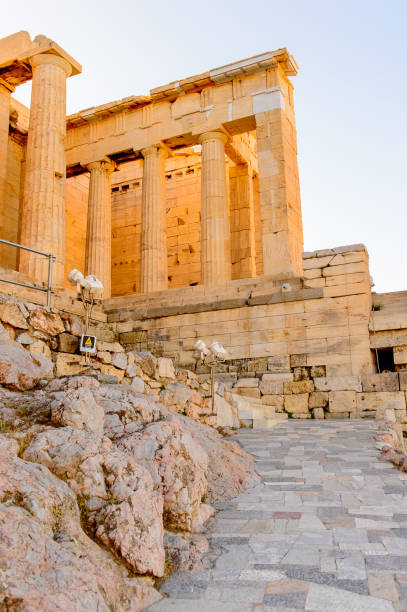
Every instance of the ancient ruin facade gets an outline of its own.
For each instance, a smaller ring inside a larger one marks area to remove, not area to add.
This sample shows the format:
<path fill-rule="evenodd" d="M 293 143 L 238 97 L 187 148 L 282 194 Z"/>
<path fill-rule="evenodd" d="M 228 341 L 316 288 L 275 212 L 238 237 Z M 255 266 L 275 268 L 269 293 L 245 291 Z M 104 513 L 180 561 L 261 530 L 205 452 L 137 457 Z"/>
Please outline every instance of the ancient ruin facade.
<path fill-rule="evenodd" d="M 133 96 L 65 116 L 65 79 L 81 72 L 81 66 L 54 42 L 41 35 L 32 41 L 25 31 L 0 40 L 0 237 L 57 255 L 53 279 L 59 294 L 71 295 L 65 278 L 73 267 L 100 277 L 105 289 L 101 318 L 108 322 L 122 345 L 172 358 L 179 365 L 199 370 L 192 353 L 196 339 L 221 341 L 231 355 L 221 374 L 225 382 L 238 385 L 243 395 L 276 403 L 264 397 L 291 393 L 283 388 L 281 374 L 287 374 L 286 382 L 311 381 L 292 393 L 303 408 L 291 411 L 311 416 L 310 393 L 315 392 L 314 378 L 368 375 L 377 372 L 381 350 L 392 352 L 385 369 L 401 369 L 407 361 L 407 321 L 403 321 L 404 294 L 372 295 L 367 251 L 363 245 L 335 247 L 304 254 L 292 78 L 299 68 L 286 48 L 265 53 L 152 89 L 149 95 Z M 43 258 L 1 246 L 2 278 L 27 278 L 38 284 L 48 280 Z M 11 96 L 16 86 L 32 78 L 32 105 L 28 110 Z M 355 398 L 338 395 L 339 412 L 350 413 L 356 408 Z M 343 383 L 327 391 L 363 392 Z"/>

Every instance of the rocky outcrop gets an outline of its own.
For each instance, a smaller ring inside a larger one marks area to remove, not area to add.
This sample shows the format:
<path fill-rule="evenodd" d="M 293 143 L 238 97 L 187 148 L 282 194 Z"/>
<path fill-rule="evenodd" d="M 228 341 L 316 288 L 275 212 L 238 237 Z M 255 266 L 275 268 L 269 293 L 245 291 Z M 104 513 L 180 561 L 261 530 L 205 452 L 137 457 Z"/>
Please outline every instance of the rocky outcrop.
<path fill-rule="evenodd" d="M 180 530 L 191 531 L 207 486 L 208 462 L 208 455 L 201 445 L 179 424 L 174 422 L 161 421 L 146 426 L 142 432 L 134 433 L 117 441 L 118 447 L 137 459 L 139 463 L 145 466 L 151 474 L 155 483 L 159 486 L 164 498 L 164 524 L 166 528 Z"/>
<path fill-rule="evenodd" d="M 52 474 L 45 466 L 21 460 L 17 457 L 18 443 L 4 435 L 0 435 L 0 557 L 2 561 L 2 578 L 0 586 L 0 606 L 6 610 L 40 610 L 44 612 L 53 612 L 57 610 L 76 610 L 80 612 L 91 610 L 127 612 L 137 611 L 157 600 L 159 596 L 148 578 L 129 576 L 128 571 L 107 552 L 92 541 L 81 528 L 79 511 L 74 493 L 67 484 Z"/>
<path fill-rule="evenodd" d="M 24 453 L 25 458 L 45 465 L 60 478 L 64 480 L 81 500 L 83 513 L 86 518 L 86 524 L 103 544 L 117 553 L 138 573 L 150 573 L 159 577 L 164 573 L 164 557 L 162 519 L 163 507 L 162 498 L 154 484 L 150 474 L 129 455 L 123 453 L 114 447 L 110 440 L 101 435 L 67 427 L 58 429 L 50 428 L 36 435 Z"/>
<path fill-rule="evenodd" d="M 0 384 L 9 389 L 24 391 L 35 387 L 42 379 L 50 379 L 53 374 L 53 366 L 52 362 L 40 356 L 35 356 L 23 349 L 16 343 L 10 344 L 0 344 Z"/>

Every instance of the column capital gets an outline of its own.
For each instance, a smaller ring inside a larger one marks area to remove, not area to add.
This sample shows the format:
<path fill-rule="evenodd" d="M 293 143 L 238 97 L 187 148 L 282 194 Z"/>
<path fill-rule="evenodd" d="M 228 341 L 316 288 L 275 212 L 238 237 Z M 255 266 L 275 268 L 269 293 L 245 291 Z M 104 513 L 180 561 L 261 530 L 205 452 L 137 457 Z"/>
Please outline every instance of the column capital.
<path fill-rule="evenodd" d="M 101 160 L 92 162 L 86 165 L 87 170 L 90 171 L 95 170 L 99 170 L 104 171 L 110 174 L 111 173 L 117 168 L 117 165 L 111 160 L 107 158 Z"/>
<path fill-rule="evenodd" d="M 143 158 L 145 158 L 152 155 L 158 155 L 165 158 L 168 157 L 168 153 L 161 145 L 157 144 L 158 145 L 152 145 L 141 150 L 141 155 L 142 153 Z"/>
<path fill-rule="evenodd" d="M 198 139 L 198 143 L 201 144 L 210 140 L 216 140 L 221 141 L 224 145 L 229 140 L 227 135 L 223 132 L 219 131 L 210 131 L 201 134 Z"/>
<path fill-rule="evenodd" d="M 33 69 L 41 65 L 47 64 L 56 66 L 62 69 L 65 73 L 68 78 L 72 72 L 72 67 L 67 60 L 57 55 L 48 53 L 40 53 L 40 54 L 32 56 L 29 61 Z"/>

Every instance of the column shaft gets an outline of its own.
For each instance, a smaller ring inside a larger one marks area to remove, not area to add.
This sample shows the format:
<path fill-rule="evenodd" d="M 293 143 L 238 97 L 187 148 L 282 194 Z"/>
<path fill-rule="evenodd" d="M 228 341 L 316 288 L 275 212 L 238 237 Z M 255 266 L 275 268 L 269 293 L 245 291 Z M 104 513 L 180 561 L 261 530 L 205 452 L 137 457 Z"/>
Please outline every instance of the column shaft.
<path fill-rule="evenodd" d="M 201 225 L 202 283 L 211 287 L 225 282 L 231 279 L 230 232 L 227 193 L 225 158 L 225 151 L 224 147 L 227 140 L 226 135 L 220 132 L 208 132 L 200 136 L 199 141 L 202 146 L 201 201 Z"/>
<path fill-rule="evenodd" d="M 0 84 L 0 237 L 4 239 L 11 239 L 5 233 L 6 196 L 7 168 L 8 146 L 9 126 L 10 104 L 10 92 L 8 88 Z M 4 253 L 4 247 L 0 244 L 0 265 L 4 265 L 3 257 Z"/>
<path fill-rule="evenodd" d="M 66 170 L 64 144 L 66 129 L 66 77 L 71 73 L 71 67 L 64 59 L 50 54 L 41 54 L 32 58 L 33 73 L 29 128 L 27 145 L 26 168 L 21 235 L 21 243 L 56 255 L 53 278 L 55 283 L 61 285 L 64 279 L 65 245 L 65 188 Z M 48 260 L 42 256 L 22 251 L 20 257 L 20 270 L 29 275 L 38 282 L 46 281 L 48 276 Z"/>
<path fill-rule="evenodd" d="M 168 289 L 168 284 L 167 242 L 166 233 L 165 201 L 165 162 L 166 154 L 164 150 L 157 146 L 153 146 L 141 151 L 144 159 L 142 194 L 141 242 L 140 281 L 140 293 L 147 293 Z"/>
<path fill-rule="evenodd" d="M 90 173 L 88 208 L 85 265 L 85 275 L 94 274 L 100 279 L 104 287 L 104 298 L 111 297 L 111 174 L 114 169 L 114 165 L 108 161 L 103 160 L 89 164 L 88 169 Z"/>

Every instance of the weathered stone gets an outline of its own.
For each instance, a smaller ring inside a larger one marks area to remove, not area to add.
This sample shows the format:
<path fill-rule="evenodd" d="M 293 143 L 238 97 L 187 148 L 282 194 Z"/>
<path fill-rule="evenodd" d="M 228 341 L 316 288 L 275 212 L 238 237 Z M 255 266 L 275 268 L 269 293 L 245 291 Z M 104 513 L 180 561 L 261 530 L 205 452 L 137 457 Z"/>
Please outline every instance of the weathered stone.
<path fill-rule="evenodd" d="M 399 390 L 399 378 L 397 372 L 388 372 L 390 373 L 385 373 L 368 375 L 362 376 L 363 391 L 368 392 L 376 391 L 381 392 L 391 392 Z"/>
<path fill-rule="evenodd" d="M 407 346 L 406 345 L 402 346 L 393 346 L 394 363 L 397 365 L 407 364 Z"/>
<path fill-rule="evenodd" d="M 310 369 L 306 367 L 295 367 L 294 370 L 294 382 L 311 379 L 310 378 Z"/>
<path fill-rule="evenodd" d="M 361 411 L 372 410 L 379 412 L 387 409 L 404 410 L 406 406 L 405 401 L 405 397 L 403 392 L 374 392 L 370 393 L 357 393 L 357 409 Z"/>
<path fill-rule="evenodd" d="M 107 364 L 111 364 L 112 362 L 112 353 L 105 351 L 98 351 L 97 353 L 97 357 L 100 362 Z"/>
<path fill-rule="evenodd" d="M 275 373 L 290 372 L 290 359 L 289 355 L 275 355 L 267 358 L 267 367 L 268 371 Z"/>
<path fill-rule="evenodd" d="M 407 391 L 407 371 L 400 371 L 398 374 L 399 378 L 400 390 L 403 391 Z"/>
<path fill-rule="evenodd" d="M 148 376 L 153 377 L 154 375 L 157 363 L 157 360 L 150 352 L 145 351 L 138 353 L 133 353 L 135 358 L 135 362 L 139 365 L 144 373 Z"/>
<path fill-rule="evenodd" d="M 157 363 L 155 370 L 155 377 L 159 379 L 164 379 L 175 380 L 175 370 L 174 365 L 172 360 L 167 358 L 158 358 Z"/>
<path fill-rule="evenodd" d="M 71 390 L 64 394 L 63 398 L 52 408 L 52 413 L 51 417 L 54 424 L 73 427 L 73 428 L 95 433 L 99 433 L 103 432 L 104 422 L 104 410 L 102 406 L 95 401 L 92 390 L 80 388 Z"/>
<path fill-rule="evenodd" d="M 86 364 L 83 356 L 79 355 L 75 355 L 66 353 L 57 353 L 56 358 L 56 373 L 55 371 L 57 377 L 64 376 L 78 375 L 84 372 L 89 368 L 89 364 Z"/>
<path fill-rule="evenodd" d="M 36 309 L 31 311 L 29 318 L 29 322 L 34 329 L 41 331 L 52 336 L 65 332 L 65 327 L 61 318 L 59 314 L 51 312 L 41 308 Z"/>
<path fill-rule="evenodd" d="M 124 352 L 124 348 L 117 342 L 110 342 L 102 340 L 98 340 L 97 344 L 98 350 L 105 352 L 105 351 L 115 353 L 119 352 Z"/>
<path fill-rule="evenodd" d="M 31 389 L 37 385 L 41 379 L 50 379 L 53 374 L 53 363 L 50 361 L 40 356 L 35 356 L 21 347 L 18 343 L 8 344 L 0 344 L 0 384 L 10 389 L 25 391 Z"/>
<path fill-rule="evenodd" d="M 311 369 L 311 378 L 321 377 L 325 377 L 326 375 L 326 367 L 324 366 L 312 366 Z"/>
<path fill-rule="evenodd" d="M 76 336 L 67 332 L 61 333 L 58 337 L 58 351 L 66 353 L 74 353 L 78 350 L 79 346 L 79 338 Z"/>
<path fill-rule="evenodd" d="M 282 382 L 287 382 L 292 381 L 294 380 L 294 376 L 292 372 L 285 373 L 281 372 L 283 373 L 267 373 L 263 374 L 262 379 L 262 383 L 263 381 Z"/>
<path fill-rule="evenodd" d="M 329 396 L 328 392 L 317 391 L 315 392 L 310 393 L 309 400 L 309 408 L 312 409 L 319 408 L 323 408 L 327 406 L 329 401 Z"/>
<path fill-rule="evenodd" d="M 276 412 L 283 412 L 284 406 L 284 395 L 280 395 L 276 394 L 278 395 L 263 395 L 261 399 L 262 403 L 271 406 L 275 408 Z"/>
<path fill-rule="evenodd" d="M 329 400 L 328 411 L 331 413 L 343 413 L 352 411 L 356 409 L 356 395 L 355 391 L 331 391 L 329 394 Z"/>
<path fill-rule="evenodd" d="M 143 573 L 149 572 L 159 577 L 163 575 L 164 565 L 162 514 L 162 498 L 154 488 L 150 474 L 132 458 L 115 449 L 110 440 L 102 436 L 68 427 L 57 429 L 49 429 L 36 435 L 25 452 L 25 458 L 42 463 L 60 477 L 65 479 L 76 494 L 84 497 L 89 514 L 87 519 L 97 538 L 106 546 L 117 552 L 134 570 Z"/>
<path fill-rule="evenodd" d="M 314 385 L 313 381 L 309 380 L 302 380 L 295 382 L 284 382 L 284 394 L 298 394 L 311 393 L 314 389 Z"/>
<path fill-rule="evenodd" d="M 260 383 L 259 387 L 262 394 L 267 395 L 272 395 L 276 394 L 278 395 L 283 394 L 284 382 L 280 381 L 264 380 L 264 376 L 263 379 Z"/>
<path fill-rule="evenodd" d="M 127 356 L 125 353 L 121 352 L 114 352 L 112 356 L 112 362 L 111 360 L 112 365 L 119 369 L 124 370 L 127 368 Z"/>
<path fill-rule="evenodd" d="M 235 383 L 234 388 L 240 388 L 242 387 L 247 388 L 251 387 L 252 388 L 257 388 L 259 385 L 259 379 L 257 378 L 251 378 L 245 377 L 240 379 Z"/>
<path fill-rule="evenodd" d="M 312 414 L 314 419 L 321 420 L 323 420 L 325 417 L 325 413 L 322 407 L 316 407 L 312 409 Z"/>
<path fill-rule="evenodd" d="M 16 342 L 18 342 L 21 344 L 26 346 L 34 343 L 36 341 L 35 340 L 29 333 L 23 332 L 16 337 Z"/>
<path fill-rule="evenodd" d="M 37 356 L 44 358 L 48 360 L 51 360 L 51 351 L 49 347 L 46 343 L 41 340 L 38 339 L 28 346 L 29 351 L 34 355 Z"/>
<path fill-rule="evenodd" d="M 16 304 L 12 303 L 4 303 L 0 305 L 0 320 L 4 323 L 10 325 L 15 328 L 22 329 L 28 329 L 28 325 L 26 320 L 20 308 Z"/>
<path fill-rule="evenodd" d="M 136 376 L 132 379 L 131 386 L 134 390 L 135 391 L 140 393 L 144 393 L 145 388 L 145 384 L 143 380 L 140 378 Z"/>
<path fill-rule="evenodd" d="M 241 387 L 236 389 L 236 392 L 244 396 L 256 398 L 260 398 L 261 394 L 260 389 L 251 387 Z"/>
<path fill-rule="evenodd" d="M 361 376 L 328 376 L 326 377 L 317 377 L 314 381 L 316 391 L 362 391 Z"/>
<path fill-rule="evenodd" d="M 301 394 L 286 395 L 284 398 L 284 410 L 290 414 L 306 414 L 308 411 L 308 405 L 309 393 L 305 393 Z"/>
<path fill-rule="evenodd" d="M 118 441 L 118 447 L 135 458 L 137 462 L 146 467 L 150 472 L 155 483 L 162 487 L 164 498 L 164 518 L 166 527 L 191 531 L 203 496 L 206 490 L 207 484 L 208 456 L 204 449 L 178 423 L 160 422 L 147 425 L 142 433 L 134 433 Z"/>
<path fill-rule="evenodd" d="M 307 365 L 307 355 L 305 354 L 292 354 L 290 357 L 290 362 L 291 368 L 305 366 Z"/>

